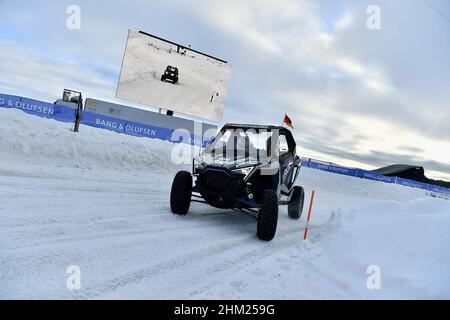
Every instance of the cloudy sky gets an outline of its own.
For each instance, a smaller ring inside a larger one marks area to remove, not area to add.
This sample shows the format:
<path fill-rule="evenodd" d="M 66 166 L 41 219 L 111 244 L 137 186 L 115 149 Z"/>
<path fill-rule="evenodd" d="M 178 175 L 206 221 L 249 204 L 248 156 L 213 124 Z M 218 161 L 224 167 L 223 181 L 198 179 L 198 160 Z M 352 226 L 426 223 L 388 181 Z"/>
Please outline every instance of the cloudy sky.
<path fill-rule="evenodd" d="M 223 122 L 240 122 L 280 124 L 285 112 L 292 118 L 301 155 L 368 169 L 396 163 L 424 165 L 430 177 L 450 180 L 450 2 L 446 0 L 358 0 L 351 1 L 305 0 L 270 1 L 266 0 L 190 0 L 156 1 L 146 0 L 108 1 L 42 1 L 0 0 L 0 92 L 53 101 L 59 97 L 64 87 L 80 90 L 86 96 L 113 101 L 128 29 L 147 31 L 209 53 L 231 62 L 233 71 Z M 81 30 L 69 30 L 66 26 L 68 5 L 77 4 L 81 10 Z M 367 26 L 367 7 L 377 5 L 381 10 L 381 30 L 371 30 Z"/>

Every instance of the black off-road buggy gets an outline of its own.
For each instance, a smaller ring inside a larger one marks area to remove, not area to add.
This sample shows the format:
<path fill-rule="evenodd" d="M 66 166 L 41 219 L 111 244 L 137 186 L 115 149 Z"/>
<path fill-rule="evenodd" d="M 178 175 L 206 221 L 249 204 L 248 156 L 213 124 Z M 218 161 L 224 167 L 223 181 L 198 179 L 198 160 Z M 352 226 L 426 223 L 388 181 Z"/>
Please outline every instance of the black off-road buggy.
<path fill-rule="evenodd" d="M 299 219 L 302 213 L 304 201 L 304 191 L 302 187 L 294 185 L 301 166 L 301 159 L 296 154 L 296 144 L 290 131 L 283 127 L 234 124 L 226 124 L 200 156 L 194 157 L 192 173 L 181 171 L 177 173 L 172 184 L 170 204 L 172 212 L 179 215 L 184 215 L 188 212 L 191 201 L 205 203 L 217 208 L 234 210 L 252 215 L 257 219 L 257 235 L 259 239 L 269 241 L 274 238 L 277 226 L 279 205 L 288 205 L 288 215 L 293 219 Z M 196 177 L 194 185 L 192 177 Z"/>
<path fill-rule="evenodd" d="M 166 69 L 161 77 L 161 81 L 165 82 L 168 81 L 172 82 L 174 84 L 178 83 L 179 77 L 179 73 L 178 68 L 168 65 Z"/>

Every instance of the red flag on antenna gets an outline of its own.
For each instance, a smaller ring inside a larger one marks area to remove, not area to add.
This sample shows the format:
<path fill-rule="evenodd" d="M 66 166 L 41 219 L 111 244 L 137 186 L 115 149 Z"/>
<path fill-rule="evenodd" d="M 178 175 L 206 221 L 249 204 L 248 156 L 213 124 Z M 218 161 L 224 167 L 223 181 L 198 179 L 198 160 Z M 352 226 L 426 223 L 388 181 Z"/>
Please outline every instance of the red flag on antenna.
<path fill-rule="evenodd" d="M 295 128 L 293 127 L 291 119 L 285 114 L 284 121 L 283 119 L 283 124 L 284 124 L 290 128 L 293 129 Z"/>

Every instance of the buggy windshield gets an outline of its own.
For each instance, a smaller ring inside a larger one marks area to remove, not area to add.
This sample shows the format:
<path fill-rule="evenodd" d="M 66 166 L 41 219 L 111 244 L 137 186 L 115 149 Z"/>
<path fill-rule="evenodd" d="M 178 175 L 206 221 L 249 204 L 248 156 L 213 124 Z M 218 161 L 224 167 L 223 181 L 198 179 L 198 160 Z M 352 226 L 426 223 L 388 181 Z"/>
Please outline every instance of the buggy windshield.
<path fill-rule="evenodd" d="M 235 161 L 242 160 L 254 162 L 260 162 L 269 158 L 271 154 L 271 146 L 273 131 L 266 129 L 249 129 L 233 128 L 220 132 L 211 144 L 204 151 L 203 156 L 210 157 L 214 160 L 220 160 Z"/>

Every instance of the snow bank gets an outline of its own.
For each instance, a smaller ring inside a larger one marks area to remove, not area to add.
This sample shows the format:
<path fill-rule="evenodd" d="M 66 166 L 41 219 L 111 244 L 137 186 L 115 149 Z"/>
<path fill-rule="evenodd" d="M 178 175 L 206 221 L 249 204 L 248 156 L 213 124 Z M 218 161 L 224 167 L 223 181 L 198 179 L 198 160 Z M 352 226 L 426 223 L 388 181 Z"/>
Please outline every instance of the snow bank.
<path fill-rule="evenodd" d="M 73 125 L 60 122 L 50 119 L 43 119 L 27 115 L 19 110 L 0 108 L 0 143 L 2 154 L 0 161 L 0 174 L 7 174 L 6 170 L 27 174 L 39 172 L 43 174 L 57 172 L 66 172 L 76 168 L 78 174 L 82 173 L 95 175 L 101 174 L 105 171 L 112 171 L 119 175 L 128 172 L 142 172 L 142 174 L 157 173 L 164 174 L 178 170 L 181 167 L 172 164 L 170 160 L 172 151 L 174 145 L 158 139 L 138 138 L 82 125 L 78 134 L 72 132 Z M 182 149 L 191 153 L 192 148 L 186 145 L 177 145 L 177 149 Z"/>
<path fill-rule="evenodd" d="M 19 110 L 0 109 L 0 252 L 0 298 L 106 298 L 237 299 L 304 299 L 333 298 L 344 299 L 379 298 L 450 298 L 450 249 L 450 201 L 433 198 L 423 190 L 348 177 L 306 168 L 302 169 L 298 182 L 305 187 L 307 202 L 312 190 L 317 191 L 308 240 L 302 241 L 305 216 L 296 222 L 289 219 L 285 207 L 281 207 L 276 238 L 269 244 L 256 239 L 254 219 L 194 203 L 187 217 L 176 217 L 169 213 L 169 191 L 174 173 L 183 168 L 189 170 L 191 164 L 175 165 L 171 160 L 174 144 L 147 138 L 138 138 L 99 129 L 82 126 L 78 134 L 72 133 L 70 125 L 28 115 Z M 82 290 L 71 291 L 66 288 L 66 267 L 77 264 L 82 270 Z M 377 265 L 381 272 L 381 290 L 367 289 L 367 267 Z"/>
<path fill-rule="evenodd" d="M 306 242 L 301 240 L 303 234 L 300 229 L 295 236 L 293 231 L 287 238 L 285 229 L 276 235 L 285 239 L 270 244 L 267 249 L 270 253 L 254 262 L 251 258 L 244 268 L 201 294 L 200 298 L 216 297 L 225 299 L 314 299 L 450 299 L 450 254 L 448 248 L 450 237 L 448 232 L 450 225 L 450 201 L 424 198 L 405 202 L 391 201 L 382 201 L 363 206 L 357 210 L 332 211 L 326 215 L 316 210 L 315 214 L 328 217 L 326 222 L 314 224 L 309 233 L 309 238 Z M 374 267 L 380 272 L 380 289 L 369 289 L 367 283 Z M 291 241 L 291 245 L 287 244 L 285 240 Z"/>
<path fill-rule="evenodd" d="M 372 265 L 379 266 L 381 273 L 381 290 L 372 293 L 373 297 L 384 298 L 417 298 L 446 299 L 450 298 L 450 251 L 448 247 L 450 240 L 450 201 L 425 198 L 402 203 L 394 201 L 381 201 L 352 212 L 333 213 L 330 222 L 329 230 L 325 231 L 312 242 L 324 244 L 324 249 L 335 264 L 348 273 L 352 270 L 356 275 L 358 270 L 362 270 Z"/>

